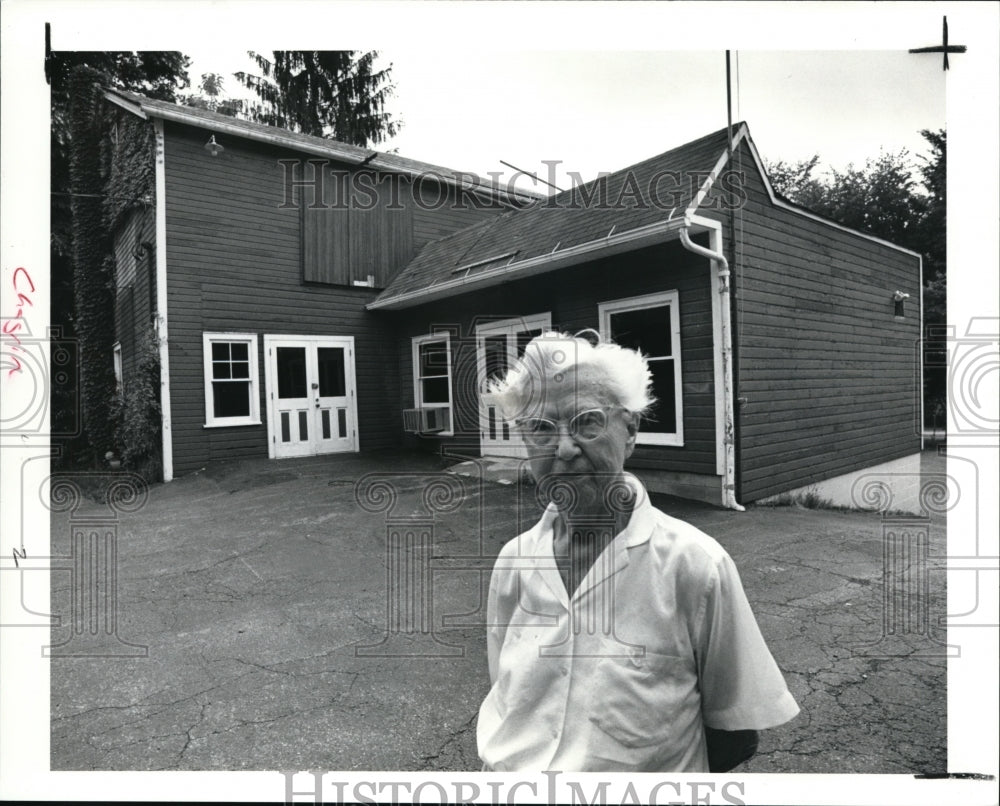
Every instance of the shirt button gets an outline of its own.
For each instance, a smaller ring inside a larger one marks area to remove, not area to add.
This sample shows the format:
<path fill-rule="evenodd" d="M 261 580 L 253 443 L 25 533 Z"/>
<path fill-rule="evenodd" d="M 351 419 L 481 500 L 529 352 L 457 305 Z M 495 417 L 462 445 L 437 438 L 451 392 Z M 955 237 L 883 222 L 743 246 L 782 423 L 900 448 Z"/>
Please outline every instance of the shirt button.
<path fill-rule="evenodd" d="M 564 677 L 568 676 L 569 672 L 569 668 L 566 666 L 564 666 L 560 668 L 560 672 L 563 677 Z"/>
<path fill-rule="evenodd" d="M 551 735 L 553 739 L 557 739 L 559 735 L 559 731 L 556 729 L 554 727 L 551 731 Z"/>

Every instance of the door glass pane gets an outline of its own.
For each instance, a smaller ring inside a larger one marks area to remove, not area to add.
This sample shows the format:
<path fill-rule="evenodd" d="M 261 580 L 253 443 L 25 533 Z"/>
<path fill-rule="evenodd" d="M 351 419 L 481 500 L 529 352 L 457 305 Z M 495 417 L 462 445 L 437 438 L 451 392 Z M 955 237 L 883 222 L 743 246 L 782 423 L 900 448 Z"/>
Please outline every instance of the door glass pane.
<path fill-rule="evenodd" d="M 648 419 L 644 419 L 641 427 L 642 431 L 658 433 L 676 433 L 675 376 L 674 359 L 652 360 L 649 364 L 653 379 L 653 393 L 657 400 L 652 408 Z"/>
<path fill-rule="evenodd" d="M 507 346 L 507 335 L 497 335 L 485 337 L 484 343 L 486 378 L 502 377 L 506 372 L 508 367 Z"/>
<path fill-rule="evenodd" d="M 281 414 L 281 439 L 284 444 L 290 441 L 290 413 L 284 410 Z"/>
<path fill-rule="evenodd" d="M 322 420 L 322 439 L 329 439 L 331 434 L 330 411 L 329 409 L 323 409 L 321 418 Z"/>
<path fill-rule="evenodd" d="M 299 411 L 299 437 L 300 441 L 308 441 L 308 411 Z"/>
<path fill-rule="evenodd" d="M 341 438 L 346 438 L 347 434 L 347 425 L 346 408 L 339 408 L 337 412 L 338 416 L 338 436 Z"/>
<path fill-rule="evenodd" d="M 216 381 L 212 383 L 213 395 L 214 416 L 218 418 L 233 417 L 246 417 L 250 415 L 250 382 L 230 381 Z"/>
<path fill-rule="evenodd" d="M 277 362 L 278 396 L 283 399 L 303 398 L 308 396 L 306 378 L 306 360 L 304 347 L 277 347 Z"/>
<path fill-rule="evenodd" d="M 320 347 L 317 351 L 317 355 L 319 382 L 319 392 L 321 397 L 341 397 L 346 396 L 345 348 L 336 348 Z"/>
<path fill-rule="evenodd" d="M 671 309 L 669 305 L 615 313 L 610 316 L 611 336 L 614 341 L 622 346 L 641 351 L 648 356 L 661 357 L 672 355 L 671 348 Z"/>
<path fill-rule="evenodd" d="M 543 331 L 539 328 L 518 332 L 516 336 L 516 342 L 517 356 L 519 357 L 523 356 L 528 343 Z"/>

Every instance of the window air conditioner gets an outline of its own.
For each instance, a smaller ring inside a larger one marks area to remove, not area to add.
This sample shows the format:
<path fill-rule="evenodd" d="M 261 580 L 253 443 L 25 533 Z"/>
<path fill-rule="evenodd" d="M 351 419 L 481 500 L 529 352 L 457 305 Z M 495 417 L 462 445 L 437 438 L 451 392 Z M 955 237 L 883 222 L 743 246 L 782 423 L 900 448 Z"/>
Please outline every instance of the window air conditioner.
<path fill-rule="evenodd" d="M 404 428 L 405 432 L 427 434 L 450 430 L 450 407 L 439 407 L 437 408 L 424 408 L 403 410 Z"/>

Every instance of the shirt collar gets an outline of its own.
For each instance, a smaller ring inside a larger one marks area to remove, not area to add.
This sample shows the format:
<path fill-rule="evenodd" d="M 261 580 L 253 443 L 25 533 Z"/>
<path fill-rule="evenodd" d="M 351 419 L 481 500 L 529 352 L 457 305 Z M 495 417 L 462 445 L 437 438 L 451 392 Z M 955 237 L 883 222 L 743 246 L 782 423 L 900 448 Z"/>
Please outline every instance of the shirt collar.
<path fill-rule="evenodd" d="M 628 523 L 625 529 L 613 538 L 615 543 L 624 543 L 629 549 L 649 541 L 655 522 L 655 512 L 644 485 L 632 474 L 625 472 L 623 478 L 636 494 L 636 500 Z M 541 535 L 554 528 L 554 522 L 557 516 L 558 509 L 554 503 L 550 503 L 547 507 L 539 524 Z"/>

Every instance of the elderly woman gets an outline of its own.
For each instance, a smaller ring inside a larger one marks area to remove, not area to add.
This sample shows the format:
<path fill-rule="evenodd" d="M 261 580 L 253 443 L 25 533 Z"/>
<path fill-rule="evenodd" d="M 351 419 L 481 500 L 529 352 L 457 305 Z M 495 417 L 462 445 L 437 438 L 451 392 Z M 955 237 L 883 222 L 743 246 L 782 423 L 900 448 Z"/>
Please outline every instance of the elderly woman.
<path fill-rule="evenodd" d="M 546 510 L 538 524 L 503 547 L 493 571 L 488 602 L 488 654 L 491 689 L 479 711 L 478 748 L 486 768 L 501 771 L 541 770 L 689 772 L 730 769 L 756 752 L 757 730 L 780 725 L 799 712 L 760 633 L 731 558 L 713 538 L 655 508 L 640 482 L 622 469 L 633 450 L 643 413 L 651 406 L 651 377 L 645 359 L 636 351 L 567 334 L 545 333 L 532 341 L 517 364 L 487 390 L 508 420 L 514 421 L 528 449 L 531 471 Z"/>

